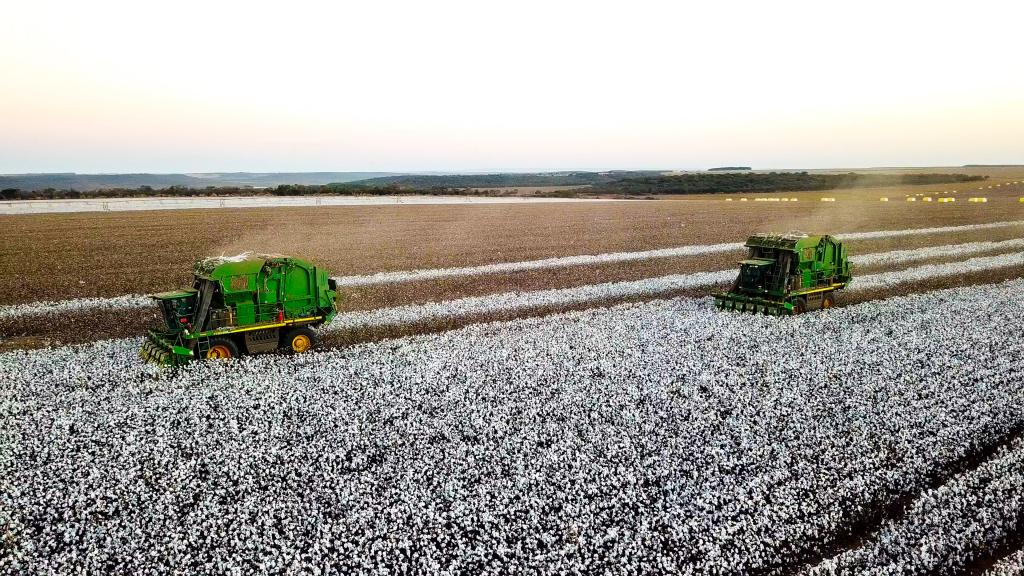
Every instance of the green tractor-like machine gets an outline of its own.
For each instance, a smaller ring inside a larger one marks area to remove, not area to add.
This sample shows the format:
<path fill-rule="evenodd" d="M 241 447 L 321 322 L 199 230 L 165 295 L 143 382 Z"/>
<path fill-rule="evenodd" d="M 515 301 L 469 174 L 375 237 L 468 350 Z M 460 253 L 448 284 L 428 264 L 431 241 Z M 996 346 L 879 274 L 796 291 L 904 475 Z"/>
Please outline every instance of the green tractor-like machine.
<path fill-rule="evenodd" d="M 817 236 L 791 232 L 783 235 L 771 234 L 757 234 L 750 237 L 745 244 L 748 249 L 748 258 L 740 262 L 740 273 L 729 292 L 714 294 L 716 306 L 720 309 L 779 315 L 799 314 L 809 310 L 828 308 L 834 305 L 834 292 L 845 288 L 852 278 L 846 251 L 841 242 L 828 235 Z"/>
<path fill-rule="evenodd" d="M 247 254 L 236 257 L 214 257 L 198 261 L 194 266 L 193 288 L 152 295 L 163 313 L 164 323 L 159 329 L 151 330 L 139 354 L 146 360 L 163 365 L 177 366 L 196 358 L 225 358 L 286 348 L 296 353 L 303 353 L 316 345 L 316 334 L 312 328 L 331 320 L 336 314 L 336 285 L 325 270 L 301 259 L 277 256 L 252 256 Z"/>

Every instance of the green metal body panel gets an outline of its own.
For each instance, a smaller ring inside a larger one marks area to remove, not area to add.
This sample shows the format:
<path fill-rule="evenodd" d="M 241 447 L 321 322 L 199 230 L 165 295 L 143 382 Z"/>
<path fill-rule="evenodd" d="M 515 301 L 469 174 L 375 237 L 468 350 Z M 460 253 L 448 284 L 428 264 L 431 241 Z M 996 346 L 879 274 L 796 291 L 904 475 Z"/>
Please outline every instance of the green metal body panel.
<path fill-rule="evenodd" d="M 140 353 L 145 359 L 162 364 L 178 365 L 205 354 L 211 338 L 249 331 L 308 325 L 315 326 L 328 322 L 337 314 L 336 287 L 326 271 L 300 259 L 278 256 L 246 256 L 231 258 L 207 258 L 194 264 L 194 288 L 161 293 L 153 296 L 159 303 L 164 316 L 164 326 L 151 331 Z"/>
<path fill-rule="evenodd" d="M 748 258 L 741 261 L 739 274 L 730 291 L 714 294 L 717 308 L 775 315 L 791 315 L 801 305 L 806 308 L 827 303 L 824 298 L 835 291 L 845 288 L 852 279 L 846 248 L 832 236 L 789 233 L 784 235 L 772 234 L 758 234 L 750 237 L 745 244 L 748 250 Z"/>

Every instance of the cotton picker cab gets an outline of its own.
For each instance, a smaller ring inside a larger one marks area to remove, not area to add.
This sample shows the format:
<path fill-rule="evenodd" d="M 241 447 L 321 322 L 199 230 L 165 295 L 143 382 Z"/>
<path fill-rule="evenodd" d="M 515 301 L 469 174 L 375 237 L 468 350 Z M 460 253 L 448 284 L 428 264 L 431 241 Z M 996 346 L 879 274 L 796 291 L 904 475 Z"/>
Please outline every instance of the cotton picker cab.
<path fill-rule="evenodd" d="M 790 315 L 821 308 L 828 308 L 834 305 L 834 291 L 843 289 L 852 280 L 846 250 L 841 242 L 830 236 L 813 236 L 797 232 L 791 232 L 783 235 L 759 234 L 751 236 L 744 245 L 748 248 L 748 258 L 740 262 L 740 272 L 730 291 L 713 295 L 718 309 L 745 311 L 775 315 Z"/>
<path fill-rule="evenodd" d="M 252 354 L 285 348 L 297 353 L 305 352 L 316 344 L 316 333 L 311 329 L 331 320 L 336 313 L 336 285 L 325 270 L 297 258 L 243 254 L 239 256 L 209 258 L 195 262 L 193 288 L 154 294 L 163 315 L 163 326 L 150 331 L 139 354 L 146 360 L 157 364 L 177 366 L 196 358 L 229 358 L 245 353 Z"/>

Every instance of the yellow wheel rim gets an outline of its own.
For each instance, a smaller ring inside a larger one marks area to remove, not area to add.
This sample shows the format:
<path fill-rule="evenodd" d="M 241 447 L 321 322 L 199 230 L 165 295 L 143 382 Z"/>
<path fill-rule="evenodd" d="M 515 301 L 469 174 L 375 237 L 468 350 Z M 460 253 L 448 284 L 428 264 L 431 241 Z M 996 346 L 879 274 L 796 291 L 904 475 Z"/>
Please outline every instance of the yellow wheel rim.
<path fill-rule="evenodd" d="M 829 299 L 825 299 L 823 302 L 823 308 L 827 309 L 832 307 L 832 301 Z"/>
<path fill-rule="evenodd" d="M 207 359 L 222 359 L 231 357 L 231 350 L 225 345 L 219 344 L 211 347 L 208 351 L 206 355 Z"/>
<path fill-rule="evenodd" d="M 292 350 L 297 353 L 301 353 L 304 352 L 310 348 L 311 344 L 310 338 L 304 334 L 299 334 L 292 338 L 291 346 Z"/>

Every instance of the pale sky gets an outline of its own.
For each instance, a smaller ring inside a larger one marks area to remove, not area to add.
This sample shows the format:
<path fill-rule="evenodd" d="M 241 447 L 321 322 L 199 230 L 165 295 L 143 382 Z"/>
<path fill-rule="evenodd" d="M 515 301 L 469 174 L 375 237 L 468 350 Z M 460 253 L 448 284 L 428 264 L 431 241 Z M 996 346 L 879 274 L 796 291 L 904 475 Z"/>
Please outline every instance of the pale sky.
<path fill-rule="evenodd" d="M 0 45 L 0 172 L 437 171 L 683 169 L 745 164 L 760 168 L 1024 163 L 1024 9 L 1020 2 L 672 2 L 442 1 L 278 2 L 2 1 Z"/>

